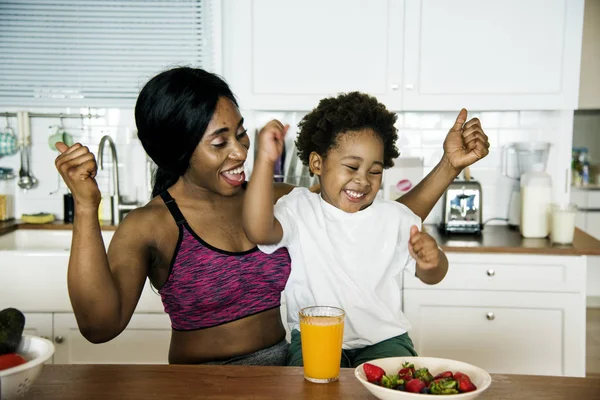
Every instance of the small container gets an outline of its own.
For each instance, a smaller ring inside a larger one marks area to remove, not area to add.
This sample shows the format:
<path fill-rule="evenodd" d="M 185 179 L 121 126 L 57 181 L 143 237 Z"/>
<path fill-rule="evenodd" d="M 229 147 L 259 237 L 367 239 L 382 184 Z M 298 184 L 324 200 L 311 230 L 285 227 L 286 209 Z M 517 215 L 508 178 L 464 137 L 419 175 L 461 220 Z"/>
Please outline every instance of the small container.
<path fill-rule="evenodd" d="M 73 223 L 74 219 L 74 201 L 73 197 L 71 193 L 68 193 L 63 195 L 63 208 L 64 222 L 67 223 Z"/>
<path fill-rule="evenodd" d="M 552 209 L 551 218 L 551 233 L 550 235 L 552 243 L 563 244 L 571 244 L 573 240 L 576 222 L 577 208 L 574 204 L 553 204 L 551 208 Z"/>
<path fill-rule="evenodd" d="M 8 168 L 0 168 L 0 221 L 10 220 L 15 218 L 15 176 L 13 170 Z"/>

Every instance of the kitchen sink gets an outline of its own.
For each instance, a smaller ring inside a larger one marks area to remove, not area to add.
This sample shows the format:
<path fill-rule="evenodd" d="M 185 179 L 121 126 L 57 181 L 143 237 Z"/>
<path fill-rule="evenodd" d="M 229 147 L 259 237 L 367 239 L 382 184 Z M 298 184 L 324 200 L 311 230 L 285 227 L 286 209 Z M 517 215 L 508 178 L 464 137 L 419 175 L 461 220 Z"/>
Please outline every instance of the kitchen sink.
<path fill-rule="evenodd" d="M 45 230 L 23 229 L 19 229 L 12 232 L 0 236 L 0 251 L 22 251 L 26 252 L 49 251 L 70 251 L 72 238 L 72 230 Z M 102 231 L 105 246 L 107 247 L 114 233 L 113 231 Z"/>

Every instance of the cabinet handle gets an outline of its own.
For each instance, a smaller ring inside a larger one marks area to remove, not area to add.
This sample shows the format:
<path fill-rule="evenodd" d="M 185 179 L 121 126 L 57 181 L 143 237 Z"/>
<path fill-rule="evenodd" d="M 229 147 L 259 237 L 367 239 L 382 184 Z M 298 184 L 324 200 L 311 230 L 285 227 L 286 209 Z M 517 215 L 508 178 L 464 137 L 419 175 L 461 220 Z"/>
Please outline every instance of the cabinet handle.
<path fill-rule="evenodd" d="M 491 277 L 495 276 L 495 270 L 493 269 L 488 269 L 487 271 L 487 275 Z"/>
<path fill-rule="evenodd" d="M 400 87 L 400 85 L 395 83 L 391 85 L 391 89 L 395 91 L 399 89 Z"/>
<path fill-rule="evenodd" d="M 60 336 L 56 336 L 55 338 L 55 342 L 59 344 L 63 343 L 64 341 L 64 337 Z"/>
<path fill-rule="evenodd" d="M 405 87 L 407 90 L 412 90 L 414 89 L 414 85 L 412 84 L 406 84 Z"/>
<path fill-rule="evenodd" d="M 495 316 L 493 312 L 489 312 L 486 314 L 486 318 L 491 321 L 495 319 Z"/>

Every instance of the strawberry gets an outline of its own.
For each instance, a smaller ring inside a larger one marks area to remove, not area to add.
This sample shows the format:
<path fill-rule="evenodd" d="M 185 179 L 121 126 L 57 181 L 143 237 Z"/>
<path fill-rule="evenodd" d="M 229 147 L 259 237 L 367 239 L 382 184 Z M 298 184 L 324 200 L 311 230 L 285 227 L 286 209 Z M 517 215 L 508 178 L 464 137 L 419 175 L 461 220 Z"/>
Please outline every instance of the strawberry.
<path fill-rule="evenodd" d="M 399 371 L 398 374 L 400 378 L 406 381 L 413 379 L 415 372 L 415 370 L 414 365 L 409 363 L 410 362 L 407 362 L 403 363 L 402 367 Z"/>
<path fill-rule="evenodd" d="M 363 369 L 365 373 L 367 380 L 372 383 L 380 384 L 382 378 L 385 374 L 385 371 L 381 368 L 375 365 L 367 363 L 363 364 Z"/>
<path fill-rule="evenodd" d="M 7 353 L 9 354 L 0 355 L 0 370 L 2 370 L 14 367 L 23 364 L 27 362 L 23 357 L 15 353 Z"/>
<path fill-rule="evenodd" d="M 434 377 L 434 380 L 448 378 L 452 378 L 454 377 L 452 372 L 450 371 L 445 371 L 439 374 Z"/>
<path fill-rule="evenodd" d="M 458 380 L 459 378 L 464 377 L 470 381 L 471 381 L 469 376 L 468 375 L 458 371 L 454 374 L 453 378 Z"/>
<path fill-rule="evenodd" d="M 470 380 L 468 376 L 462 374 L 457 380 L 459 392 L 463 393 L 468 392 L 475 391 L 477 388 Z"/>
<path fill-rule="evenodd" d="M 415 393 L 420 393 L 423 388 L 427 386 L 426 385 L 422 380 L 418 379 L 412 379 L 405 383 L 405 391 Z"/>

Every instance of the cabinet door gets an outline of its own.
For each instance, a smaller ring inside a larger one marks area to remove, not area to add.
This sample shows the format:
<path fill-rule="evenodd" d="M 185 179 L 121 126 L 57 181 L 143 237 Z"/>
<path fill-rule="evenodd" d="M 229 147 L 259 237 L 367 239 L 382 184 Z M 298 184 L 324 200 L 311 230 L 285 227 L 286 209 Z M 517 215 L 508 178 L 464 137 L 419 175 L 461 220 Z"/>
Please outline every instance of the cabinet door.
<path fill-rule="evenodd" d="M 600 212 L 591 212 L 591 211 L 586 213 L 587 215 L 586 228 L 587 226 L 587 233 L 588 233 L 596 238 L 600 240 Z"/>
<path fill-rule="evenodd" d="M 32 335 L 41 337 L 47 339 L 52 340 L 53 328 L 53 318 L 52 313 L 24 313 L 25 317 L 25 323 L 24 334 Z M 53 357 L 48 360 L 47 364 L 51 364 L 53 361 Z"/>
<path fill-rule="evenodd" d="M 309 110 L 317 106 L 319 99 L 342 92 L 359 90 L 375 95 L 391 109 L 401 110 L 401 101 L 403 13 L 403 0 L 287 0 L 252 0 L 242 1 L 230 0 L 224 2 L 224 74 L 240 98 L 242 108 L 269 110 Z"/>
<path fill-rule="evenodd" d="M 577 294 L 490 292 L 436 290 L 405 290 L 405 313 L 414 328 L 409 332 L 419 355 L 455 359 L 474 364 L 492 373 L 585 376 L 585 298 Z"/>
<path fill-rule="evenodd" d="M 89 343 L 80 333 L 75 318 L 73 314 L 54 314 L 54 341 L 56 349 L 54 360 L 56 364 L 168 364 L 168 354 L 171 332 L 169 317 L 165 314 L 139 314 L 134 314 L 127 328 L 116 338 L 106 343 L 100 344 Z"/>
<path fill-rule="evenodd" d="M 542 109 L 577 109 L 582 26 L 583 22 L 583 0 L 406 0 L 405 45 L 405 74 L 403 104 L 405 110 L 457 110 L 462 107 L 480 109 L 505 110 Z"/>

